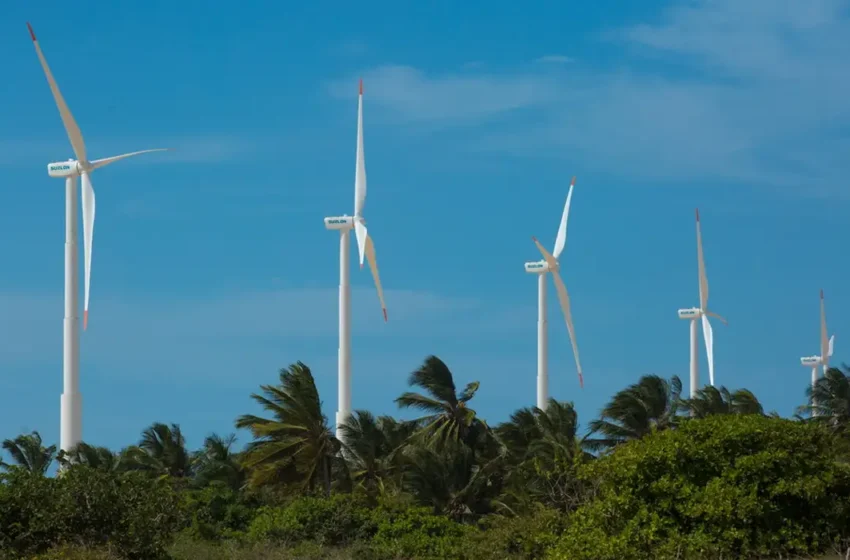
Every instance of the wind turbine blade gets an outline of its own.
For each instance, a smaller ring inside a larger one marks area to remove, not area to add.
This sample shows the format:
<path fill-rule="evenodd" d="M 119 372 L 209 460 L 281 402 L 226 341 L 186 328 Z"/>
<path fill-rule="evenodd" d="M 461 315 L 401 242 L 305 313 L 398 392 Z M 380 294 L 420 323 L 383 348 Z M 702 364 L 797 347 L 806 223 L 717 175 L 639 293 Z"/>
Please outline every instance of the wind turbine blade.
<path fill-rule="evenodd" d="M 820 333 L 821 345 L 820 343 L 821 357 L 825 364 L 828 360 L 829 352 L 829 343 L 825 312 L 825 304 L 823 291 L 821 288 L 820 293 L 820 312 L 821 316 Z"/>
<path fill-rule="evenodd" d="M 359 253 L 360 264 L 361 270 L 364 263 L 365 249 L 368 237 L 368 233 L 367 229 L 359 219 L 355 218 L 354 226 L 356 239 Z"/>
<path fill-rule="evenodd" d="M 833 355 L 834 347 L 834 343 L 835 335 L 832 335 L 829 340 L 827 357 L 831 357 Z"/>
<path fill-rule="evenodd" d="M 85 331 L 87 323 L 89 305 L 90 283 L 93 231 L 95 215 L 95 195 L 91 181 L 87 172 L 81 173 L 82 191 L 82 207 L 83 223 L 84 245 L 84 263 L 85 271 L 84 278 L 85 282 L 84 287 L 84 315 L 83 326 Z"/>
<path fill-rule="evenodd" d="M 580 385 L 583 389 L 583 376 L 572 318 L 571 313 L 571 309 L 569 296 L 566 287 L 557 270 L 553 268 L 552 273 L 555 284 L 558 297 L 568 330 L 573 351 L 578 373 Z"/>
<path fill-rule="evenodd" d="M 705 312 L 708 316 L 713 317 L 717 319 L 723 323 L 724 325 L 728 325 L 728 321 L 723 317 L 711 311 L 705 311 Z"/>
<path fill-rule="evenodd" d="M 533 241 L 549 266 L 551 271 L 557 270 L 558 266 L 558 263 L 554 256 L 547 251 L 537 239 L 536 237 L 532 237 Z"/>
<path fill-rule="evenodd" d="M 560 224 L 555 243 L 553 254 L 555 259 L 559 258 L 565 246 L 567 229 L 568 217 L 573 189 L 576 179 L 573 175 L 568 193 Z"/>
<path fill-rule="evenodd" d="M 713 331 L 707 316 L 703 313 L 702 318 L 702 325 L 705 342 L 708 365 L 710 385 L 714 387 L 714 367 L 713 344 Z"/>
<path fill-rule="evenodd" d="M 27 26 L 34 44 L 37 54 L 51 90 L 76 158 L 81 162 L 86 162 L 86 149 L 81 132 L 66 103 L 61 93 L 44 56 L 35 35 L 31 25 L 27 22 Z"/>
<path fill-rule="evenodd" d="M 100 168 L 120 160 L 123 159 L 142 154 L 170 150 L 169 148 L 164 148 L 162 149 L 152 149 L 133 152 L 111 157 L 95 160 L 91 162 L 90 161 L 92 170 Z"/>
<path fill-rule="evenodd" d="M 374 244 L 371 237 L 367 237 L 365 244 L 365 250 L 366 258 L 368 261 L 370 270 L 371 270 L 377 291 L 385 322 L 388 321 L 386 304 L 385 303 L 376 260 Z"/>
<path fill-rule="evenodd" d="M 700 303 L 700 307 L 703 311 L 707 310 L 707 306 L 709 293 L 709 289 L 706 272 L 702 243 L 700 224 L 699 212 L 697 208 L 696 213 L 696 224 L 697 246 L 698 258 L 699 280 Z"/>
<path fill-rule="evenodd" d="M 358 102 L 357 146 L 356 149 L 356 165 L 355 188 L 355 216 L 360 216 L 365 202 L 367 187 L 363 138 L 363 87 L 361 78 Z M 363 254 L 361 249 L 361 267 L 363 260 Z"/>

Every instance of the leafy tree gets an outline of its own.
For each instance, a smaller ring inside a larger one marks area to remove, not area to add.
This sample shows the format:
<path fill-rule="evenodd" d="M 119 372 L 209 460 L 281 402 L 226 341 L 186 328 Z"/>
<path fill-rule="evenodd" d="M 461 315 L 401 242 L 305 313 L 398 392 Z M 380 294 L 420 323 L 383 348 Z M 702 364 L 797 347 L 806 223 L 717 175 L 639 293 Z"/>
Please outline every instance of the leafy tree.
<path fill-rule="evenodd" d="M 655 375 L 648 375 L 640 378 L 638 382 L 617 393 L 602 411 L 601 418 L 590 423 L 591 432 L 600 437 L 590 438 L 586 442 L 589 447 L 597 449 L 609 448 L 631 440 L 639 439 L 655 431 L 660 431 L 675 426 L 682 388 L 681 380 L 675 376 L 669 381 Z"/>
<path fill-rule="evenodd" d="M 41 436 L 36 430 L 28 434 L 22 434 L 13 439 L 7 439 L 3 441 L 2 448 L 8 452 L 14 462 L 14 465 L 1 464 L 7 470 L 11 467 L 17 467 L 34 474 L 44 475 L 54 460 L 56 449 L 55 445 L 44 447 Z"/>
<path fill-rule="evenodd" d="M 599 483 L 598 495 L 575 512 L 552 558 L 576 560 L 706 558 L 760 558 L 817 554 L 825 551 L 845 536 L 850 518 L 850 468 L 838 461 L 840 451 L 836 448 L 833 436 L 819 425 L 757 415 L 713 415 L 703 419 L 684 419 L 677 429 L 658 432 L 618 447 L 615 451 L 582 468 L 581 478 Z"/>
<path fill-rule="evenodd" d="M 406 392 L 395 400 L 401 409 L 411 408 L 423 411 L 427 414 L 416 421 L 422 428 L 418 434 L 428 441 L 439 444 L 454 442 L 461 442 L 473 449 L 482 432 L 486 430 L 486 425 L 476 417 L 476 412 L 468 406 L 469 401 L 473 398 L 479 387 L 479 381 L 468 383 L 462 392 L 457 392 L 452 373 L 444 362 L 435 356 L 429 356 L 417 370 L 410 374 L 408 385 L 422 389 L 424 393 Z"/>
<path fill-rule="evenodd" d="M 298 362 L 280 371 L 278 385 L 261 385 L 263 395 L 251 394 L 252 398 L 271 414 L 273 418 L 264 418 L 253 415 L 241 415 L 236 422 L 236 428 L 249 428 L 255 439 L 248 445 L 242 462 L 250 470 L 249 482 L 255 486 L 271 483 L 295 484 L 299 488 L 313 490 L 319 483 L 326 494 L 330 494 L 332 467 L 341 445 L 331 432 L 326 418 L 321 411 L 321 403 L 311 371 L 305 364 Z"/>
<path fill-rule="evenodd" d="M 764 414 L 764 410 L 761 404 L 753 393 L 745 389 L 741 389 L 731 392 L 725 387 L 718 389 L 712 386 L 707 386 L 698 390 L 694 398 L 682 400 L 681 407 L 684 411 L 689 412 L 692 417 L 701 418 L 715 414 Z"/>

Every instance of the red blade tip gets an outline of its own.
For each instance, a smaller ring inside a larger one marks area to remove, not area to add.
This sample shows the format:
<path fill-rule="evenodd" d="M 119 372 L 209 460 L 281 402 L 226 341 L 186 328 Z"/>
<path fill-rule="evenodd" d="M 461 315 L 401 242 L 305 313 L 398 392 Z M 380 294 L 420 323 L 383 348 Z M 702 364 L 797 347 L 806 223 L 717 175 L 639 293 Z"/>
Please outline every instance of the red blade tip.
<path fill-rule="evenodd" d="M 85 310 L 84 312 L 83 325 L 84 330 L 86 330 L 87 326 L 88 314 L 88 310 Z"/>
<path fill-rule="evenodd" d="M 824 299 L 824 295 L 823 290 L 822 288 L 820 291 L 820 299 Z"/>
<path fill-rule="evenodd" d="M 27 27 L 30 33 L 31 37 L 34 42 L 36 41 L 36 37 L 34 33 L 34 31 L 30 23 L 28 22 L 26 23 Z"/>
<path fill-rule="evenodd" d="M 579 372 L 579 374 L 580 388 L 584 389 L 583 388 L 583 377 L 582 373 Z"/>
<path fill-rule="evenodd" d="M 359 81 L 359 94 L 362 95 L 363 93 L 363 82 L 362 77 Z"/>
<path fill-rule="evenodd" d="M 384 309 L 382 309 L 385 322 L 389 321 L 388 320 L 387 311 L 384 307 Z"/>
<path fill-rule="evenodd" d="M 570 186 L 574 186 L 576 181 L 576 176 L 573 176 L 571 182 Z"/>
<path fill-rule="evenodd" d="M 532 241 L 536 242 L 537 241 L 536 236 L 532 236 Z"/>
<path fill-rule="evenodd" d="M 699 214 L 699 210 L 695 208 L 696 220 L 697 221 L 699 222 L 700 219 Z"/>

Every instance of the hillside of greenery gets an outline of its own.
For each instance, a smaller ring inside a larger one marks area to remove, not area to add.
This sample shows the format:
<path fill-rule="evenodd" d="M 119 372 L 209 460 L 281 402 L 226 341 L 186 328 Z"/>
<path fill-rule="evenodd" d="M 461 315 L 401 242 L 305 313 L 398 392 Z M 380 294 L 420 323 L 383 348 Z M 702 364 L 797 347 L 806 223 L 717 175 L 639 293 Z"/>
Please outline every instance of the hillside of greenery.
<path fill-rule="evenodd" d="M 409 377 L 410 390 L 395 399 L 399 407 L 422 413 L 414 422 L 357 410 L 344 429 L 344 445 L 334 437 L 308 366 L 300 362 L 280 371 L 279 378 L 251 396 L 266 412 L 236 418 L 235 427 L 249 429 L 254 439 L 239 451 L 232 436 L 210 435 L 200 450 L 188 450 L 179 426 L 154 422 L 135 445 L 116 451 L 83 443 L 65 455 L 34 432 L 3 441 L 3 460 L 0 464 L 0 559 L 195 560 L 203 559 L 454 560 L 682 560 L 788 558 L 844 558 L 850 547 L 850 368 L 832 369 L 804 394 L 808 401 L 792 420 L 765 413 L 754 393 L 704 387 L 694 399 L 683 399 L 681 380 L 648 376 L 615 394 L 583 435 L 572 404 L 551 400 L 545 410 L 526 408 L 515 411 L 508 421 L 492 427 L 473 410 L 478 381 L 461 386 L 445 363 L 431 355 Z M 45 476 L 55 460 L 62 466 L 59 476 Z"/>

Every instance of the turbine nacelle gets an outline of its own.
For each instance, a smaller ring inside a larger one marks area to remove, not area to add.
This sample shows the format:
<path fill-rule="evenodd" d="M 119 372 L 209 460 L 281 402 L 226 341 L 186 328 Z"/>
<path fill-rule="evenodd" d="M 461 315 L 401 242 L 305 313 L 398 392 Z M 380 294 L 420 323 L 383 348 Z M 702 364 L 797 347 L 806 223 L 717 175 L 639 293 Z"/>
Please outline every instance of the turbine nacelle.
<path fill-rule="evenodd" d="M 551 269 L 548 264 L 545 260 L 534 262 L 526 262 L 524 266 L 527 273 L 534 274 L 542 274 L 547 272 Z"/>
<path fill-rule="evenodd" d="M 349 230 L 354 228 L 355 221 L 355 217 L 351 216 L 343 216 L 339 217 L 328 217 L 324 218 L 325 228 L 331 230 Z"/>
<path fill-rule="evenodd" d="M 680 319 L 687 320 L 692 320 L 700 318 L 702 315 L 702 311 L 698 308 L 690 308 L 688 309 L 682 309 L 678 310 L 678 315 Z"/>
<path fill-rule="evenodd" d="M 817 367 L 822 364 L 822 358 L 819 356 L 812 356 L 808 357 L 800 357 L 802 366 L 809 368 Z"/>
<path fill-rule="evenodd" d="M 82 167 L 75 159 L 62 162 L 50 163 L 47 167 L 49 176 L 55 178 L 66 178 L 72 176 L 78 176 L 82 171 Z"/>

